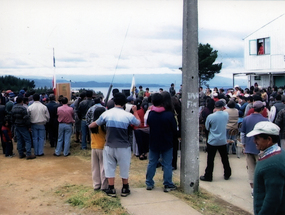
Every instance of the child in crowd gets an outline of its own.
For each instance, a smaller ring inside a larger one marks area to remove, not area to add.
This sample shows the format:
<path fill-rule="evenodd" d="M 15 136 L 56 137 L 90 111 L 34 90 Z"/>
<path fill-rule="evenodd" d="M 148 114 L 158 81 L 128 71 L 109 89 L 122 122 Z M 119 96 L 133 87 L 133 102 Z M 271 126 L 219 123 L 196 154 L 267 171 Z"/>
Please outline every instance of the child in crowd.
<path fill-rule="evenodd" d="M 95 128 L 90 128 L 91 132 L 91 150 L 92 148 L 91 155 L 91 165 L 92 175 L 93 187 L 95 191 L 100 189 L 103 191 L 107 189 L 108 187 L 108 181 L 106 177 L 105 176 L 105 172 L 103 166 L 103 150 L 105 143 L 105 137 L 106 133 L 105 128 L 104 126 L 99 126 Z M 94 116 L 93 121 L 97 120 L 101 114 L 105 111 L 105 108 L 103 107 L 98 106 L 95 110 L 94 112 Z"/>
<path fill-rule="evenodd" d="M 5 153 L 5 157 L 12 157 L 14 156 L 13 152 L 13 148 L 12 139 L 13 138 L 11 130 L 11 123 L 8 118 L 5 118 L 1 129 L 2 131 L 3 151 L 4 149 Z"/>

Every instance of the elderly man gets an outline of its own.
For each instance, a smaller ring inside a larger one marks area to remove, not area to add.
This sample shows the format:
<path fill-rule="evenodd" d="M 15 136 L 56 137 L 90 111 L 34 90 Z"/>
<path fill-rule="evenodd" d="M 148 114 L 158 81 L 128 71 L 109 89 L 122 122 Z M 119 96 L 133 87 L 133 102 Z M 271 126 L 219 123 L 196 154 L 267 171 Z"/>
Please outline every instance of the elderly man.
<path fill-rule="evenodd" d="M 207 166 L 205 170 L 205 174 L 199 178 L 203 181 L 212 181 L 213 175 L 214 163 L 215 155 L 218 150 L 223 164 L 224 170 L 224 179 L 227 180 L 231 177 L 231 170 L 228 158 L 227 147 L 226 128 L 229 116 L 228 112 L 223 111 L 224 103 L 223 101 L 217 101 L 215 104 L 215 108 L 216 112 L 208 116 L 206 120 L 205 127 L 209 132 L 207 146 Z"/>
<path fill-rule="evenodd" d="M 32 135 L 34 147 L 34 151 L 36 156 L 43 156 L 44 154 L 44 145 L 46 133 L 45 132 L 45 124 L 49 121 L 50 117 L 50 115 L 47 107 L 40 102 L 40 97 L 37 93 L 33 95 L 33 100 L 34 100 L 33 104 L 30 105 L 27 110 L 30 117 L 32 131 Z"/>
<path fill-rule="evenodd" d="M 259 122 L 263 121 L 267 121 L 269 120 L 261 115 L 264 109 L 264 105 L 263 102 L 259 101 L 255 101 L 253 105 L 254 113 L 244 118 L 241 129 L 240 128 L 241 136 L 241 144 L 242 142 L 244 148 L 244 152 L 246 155 L 247 168 L 249 183 L 252 190 L 251 194 L 253 195 L 253 182 L 254 170 L 258 159 L 257 154 L 258 156 L 259 151 L 255 146 L 254 138 L 252 137 L 248 137 L 244 136 L 246 135 L 253 130 L 254 126 Z"/>
<path fill-rule="evenodd" d="M 277 144 L 279 136 L 279 132 L 280 128 L 272 122 L 263 121 L 256 124 L 254 128 L 251 132 L 247 134 L 247 137 L 253 137 L 256 144 L 257 149 L 262 152 L 258 155 L 259 161 L 256 166 L 254 176 L 254 214 L 258 215 L 265 214 L 275 215 L 276 214 L 285 214 L 285 153 Z"/>

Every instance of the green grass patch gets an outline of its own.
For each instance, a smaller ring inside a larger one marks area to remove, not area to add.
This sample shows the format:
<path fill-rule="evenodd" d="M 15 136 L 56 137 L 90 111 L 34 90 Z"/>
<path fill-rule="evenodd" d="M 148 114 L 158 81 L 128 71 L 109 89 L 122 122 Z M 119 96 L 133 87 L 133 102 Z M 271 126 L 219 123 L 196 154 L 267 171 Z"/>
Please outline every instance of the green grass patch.
<path fill-rule="evenodd" d="M 66 186 L 59 188 L 55 193 L 60 196 L 66 198 L 66 201 L 73 206 L 91 210 L 100 214 L 116 214 L 123 215 L 128 214 L 121 204 L 119 198 L 108 197 L 105 193 L 99 191 L 95 193 L 91 187 L 87 187 L 75 185 L 66 185 Z M 200 187 L 198 192 L 190 195 L 186 194 L 179 190 L 171 192 L 171 194 L 179 198 L 202 214 L 207 215 L 248 215 L 251 214 L 207 192 Z M 131 161 L 129 182 L 131 188 L 141 188 L 145 187 L 145 177 L 148 161 L 148 160 L 140 161 L 137 157 L 133 156 Z M 80 143 L 75 143 L 73 136 L 71 143 L 71 154 L 77 156 L 81 159 L 89 162 L 91 158 L 91 150 L 80 150 Z M 163 188 L 163 172 L 161 168 L 157 168 L 155 178 L 154 176 L 155 186 Z M 180 180 L 180 175 L 175 170 L 173 173 L 173 181 L 179 188 Z M 119 176 L 119 168 L 117 168 L 116 173 L 115 184 L 120 185 L 122 180 Z"/>
<path fill-rule="evenodd" d="M 111 214 L 126 215 L 128 214 L 124 208 L 122 206 L 119 198 L 114 198 L 106 196 L 106 194 L 100 191 L 94 192 L 94 191 L 91 187 L 87 187 L 82 185 L 71 185 L 69 184 L 62 187 L 60 187 L 54 192 L 58 195 L 64 198 L 66 202 L 75 207 L 77 207 L 87 209 L 96 212 L 100 212 L 100 214 Z"/>

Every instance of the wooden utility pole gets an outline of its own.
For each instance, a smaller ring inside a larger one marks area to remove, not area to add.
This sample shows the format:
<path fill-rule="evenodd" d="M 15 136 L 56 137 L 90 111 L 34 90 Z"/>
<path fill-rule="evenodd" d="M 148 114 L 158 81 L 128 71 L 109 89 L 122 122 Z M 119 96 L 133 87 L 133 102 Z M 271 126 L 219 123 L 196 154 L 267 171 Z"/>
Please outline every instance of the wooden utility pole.
<path fill-rule="evenodd" d="M 181 133 L 182 137 L 181 150 L 181 161 L 180 184 L 185 193 L 191 194 L 199 190 L 199 185 L 199 112 L 198 73 L 198 19 L 197 0 L 184 0 L 183 9 L 183 41 L 182 64 L 182 124 Z"/>

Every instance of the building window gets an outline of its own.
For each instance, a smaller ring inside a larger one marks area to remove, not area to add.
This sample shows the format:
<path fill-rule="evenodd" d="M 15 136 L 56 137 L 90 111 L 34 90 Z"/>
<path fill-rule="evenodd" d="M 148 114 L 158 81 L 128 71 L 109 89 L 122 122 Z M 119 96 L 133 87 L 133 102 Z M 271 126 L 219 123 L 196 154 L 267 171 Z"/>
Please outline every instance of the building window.
<path fill-rule="evenodd" d="M 250 40 L 249 43 L 249 54 L 252 55 L 259 55 L 270 54 L 270 38 L 260 38 L 262 39 Z"/>
<path fill-rule="evenodd" d="M 261 80 L 261 76 L 254 76 L 254 80 L 257 81 L 257 80 Z"/>

